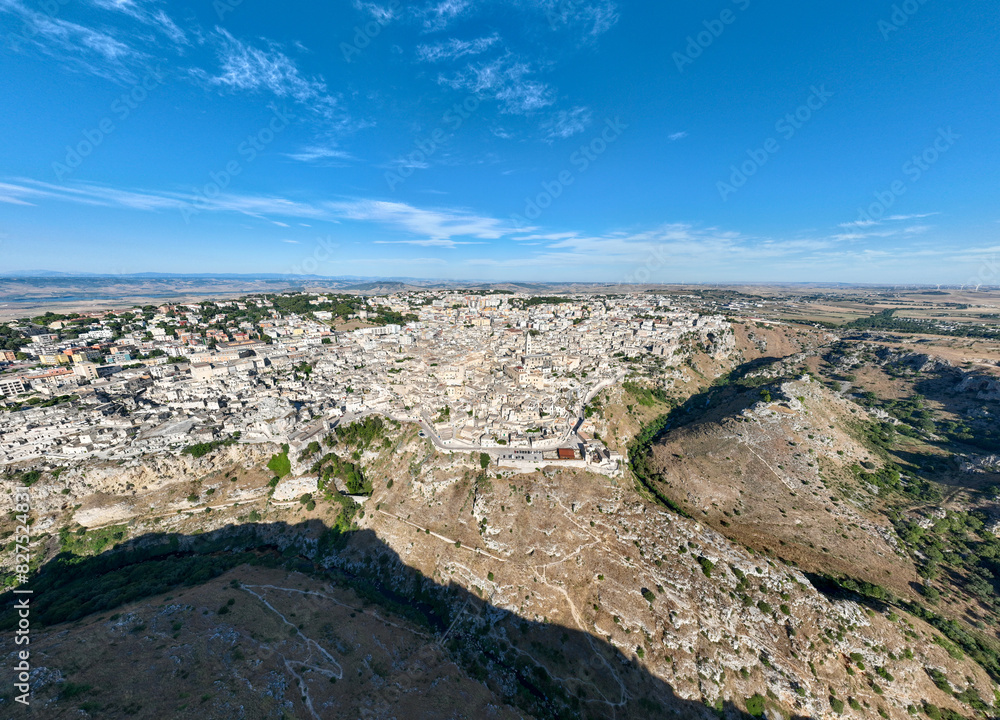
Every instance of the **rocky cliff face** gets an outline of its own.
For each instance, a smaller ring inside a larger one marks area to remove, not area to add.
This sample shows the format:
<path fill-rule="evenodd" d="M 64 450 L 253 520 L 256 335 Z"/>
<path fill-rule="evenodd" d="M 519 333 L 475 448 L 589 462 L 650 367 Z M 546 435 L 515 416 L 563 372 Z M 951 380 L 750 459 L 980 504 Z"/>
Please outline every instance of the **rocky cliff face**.
<path fill-rule="evenodd" d="M 671 433 L 654 450 L 656 471 L 665 492 L 693 514 L 740 541 L 797 562 L 808 571 L 839 571 L 892 587 L 901 594 L 910 593 L 909 584 L 918 580 L 912 564 L 900 553 L 891 524 L 869 509 L 879 495 L 859 491 L 848 497 L 845 487 L 851 465 L 881 465 L 883 461 L 847 430 L 860 424 L 864 416 L 856 406 L 807 376 L 799 380 L 780 383 L 768 390 L 747 390 L 693 423 Z"/>
<path fill-rule="evenodd" d="M 935 687 L 924 668 L 939 668 L 964 688 L 967 683 L 985 697 L 992 697 L 990 678 L 971 661 L 956 661 L 930 640 L 936 633 L 922 622 L 871 611 L 851 601 L 832 601 L 817 591 L 801 570 L 748 552 L 700 522 L 679 517 L 642 499 L 635 492 L 583 474 L 560 472 L 492 481 L 492 491 L 476 493 L 475 503 L 467 502 L 470 488 L 458 482 L 430 503 L 400 487 L 377 497 L 382 508 L 364 521 L 409 564 L 429 574 L 481 590 L 492 605 L 518 617 L 569 627 L 605 640 L 670 687 L 679 698 L 721 707 L 728 702 L 742 707 L 756 694 L 785 716 L 835 717 L 829 697 L 854 698 L 864 710 L 857 716 L 877 715 L 880 709 L 893 718 L 909 717 L 907 708 L 926 700 L 961 711 L 961 705 Z M 619 677 L 605 696 L 600 716 L 613 716 L 612 708 L 629 693 L 627 680 Z M 891 556 L 887 542 L 875 533 L 871 544 Z M 891 682 L 875 674 L 876 669 L 894 678 Z"/>

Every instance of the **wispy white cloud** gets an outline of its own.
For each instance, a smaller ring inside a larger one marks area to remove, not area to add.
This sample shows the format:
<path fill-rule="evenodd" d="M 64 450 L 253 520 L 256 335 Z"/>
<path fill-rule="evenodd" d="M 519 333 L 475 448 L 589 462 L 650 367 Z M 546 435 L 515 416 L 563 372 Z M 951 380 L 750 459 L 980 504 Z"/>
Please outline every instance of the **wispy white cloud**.
<path fill-rule="evenodd" d="M 896 222 L 901 221 L 905 221 L 913 219 L 921 219 L 935 216 L 941 214 L 938 212 L 932 212 L 930 213 L 902 215 L 896 215 L 885 218 L 886 221 L 892 221 Z"/>
<path fill-rule="evenodd" d="M 386 24 L 397 18 L 397 14 L 390 4 L 382 5 L 371 2 L 364 2 L 360 0 L 354 0 L 353 5 L 355 9 L 370 15 L 373 19 L 382 24 Z"/>
<path fill-rule="evenodd" d="M 415 159 L 411 157 L 402 156 L 384 166 L 395 171 L 413 169 L 427 169 L 431 167 L 430 163 L 424 160 Z"/>
<path fill-rule="evenodd" d="M 594 39 L 605 33 L 616 25 L 619 19 L 617 4 L 612 0 L 575 0 L 571 2 L 564 0 L 534 0 L 528 4 L 542 12 L 551 29 L 559 29 L 563 27 L 578 28 L 586 39 Z"/>
<path fill-rule="evenodd" d="M 586 107 L 576 107 L 569 110 L 561 110 L 555 113 L 541 125 L 545 140 L 551 142 L 558 139 L 566 139 L 583 132 L 590 123 L 592 118 L 592 111 Z"/>
<path fill-rule="evenodd" d="M 543 233 L 514 239 L 519 240 L 539 238 L 543 247 L 528 254 L 512 253 L 507 258 L 485 257 L 470 259 L 469 265 L 502 268 L 569 268 L 568 275 L 600 268 L 604 277 L 610 270 L 622 282 L 642 282 L 695 277 L 711 267 L 713 273 L 730 273 L 735 277 L 745 276 L 745 268 L 763 265 L 769 267 L 798 265 L 809 267 L 816 255 L 832 246 L 831 241 L 806 239 L 784 240 L 752 237 L 735 232 L 679 223 L 637 232 L 615 232 L 602 235 L 589 235 L 578 233 Z"/>
<path fill-rule="evenodd" d="M 0 0 L 0 16 L 8 16 L 9 29 L 5 31 L 5 41 L 15 49 L 30 47 L 51 57 L 70 68 L 118 82 L 135 82 L 135 67 L 148 57 L 145 53 L 137 50 L 123 40 L 107 31 L 94 29 L 41 12 L 17 0 Z M 20 29 L 14 29 L 15 17 L 20 23 Z"/>
<path fill-rule="evenodd" d="M 416 11 L 416 15 L 422 21 L 423 31 L 428 32 L 437 32 L 445 29 L 456 19 L 472 7 L 470 0 L 440 0 L 431 3 Z"/>
<path fill-rule="evenodd" d="M 560 241 L 577 237 L 579 234 L 572 232 L 564 232 L 562 233 L 534 234 L 518 237 L 514 237 L 513 239 L 518 242 L 525 241 L 544 240 L 549 241 Z"/>
<path fill-rule="evenodd" d="M 157 4 L 138 0 L 89 0 L 92 5 L 103 10 L 119 12 L 140 22 L 155 28 L 176 44 L 183 45 L 189 44 L 185 34 L 169 17 L 162 8 L 155 8 L 150 6 Z"/>
<path fill-rule="evenodd" d="M 522 275 L 543 268 L 558 268 L 565 278 L 590 273 L 627 282 L 710 279 L 717 278 L 748 279 L 747 272 L 774 272 L 768 279 L 809 278 L 819 267 L 826 273 L 842 271 L 856 277 L 859 266 L 873 272 L 938 263 L 958 265 L 993 260 L 1000 247 L 950 247 L 918 238 L 925 226 L 901 223 L 899 228 L 868 228 L 873 232 L 896 233 L 892 242 L 845 244 L 836 237 L 772 238 L 751 236 L 728 230 L 685 223 L 596 234 L 559 230 L 517 227 L 505 220 L 457 207 L 424 207 L 376 199 L 357 198 L 302 201 L 278 196 L 222 194 L 210 200 L 189 193 L 120 189 L 86 182 L 63 186 L 21 178 L 0 179 L 0 203 L 9 204 L 11 212 L 44 212 L 48 202 L 59 201 L 90 206 L 156 212 L 184 212 L 238 214 L 285 228 L 290 224 L 308 226 L 317 222 L 370 224 L 380 229 L 371 244 L 415 246 L 443 250 L 479 245 L 494 245 L 501 248 L 467 260 L 467 267 L 524 268 Z M 868 233 L 860 231 L 858 240 L 864 240 Z M 279 241 L 297 244 L 287 237 Z"/>
<path fill-rule="evenodd" d="M 149 211 L 208 212 L 240 214 L 264 220 L 282 227 L 288 226 L 274 217 L 330 222 L 351 221 L 375 223 L 411 235 L 397 240 L 382 240 L 387 242 L 437 247 L 452 247 L 484 240 L 496 240 L 514 233 L 524 234 L 507 222 L 461 209 L 445 208 L 419 208 L 408 204 L 369 199 L 331 200 L 306 202 L 273 196 L 222 194 L 211 199 L 186 193 L 125 190 L 87 183 L 64 186 L 20 178 L 0 183 L 0 202 L 28 206 L 36 205 L 43 200 L 53 200 L 95 206 Z"/>
<path fill-rule="evenodd" d="M 860 220 L 853 221 L 849 222 L 841 223 L 840 222 L 839 227 L 847 228 L 862 227 L 869 227 L 879 224 L 873 220 L 865 220 Z"/>
<path fill-rule="evenodd" d="M 226 29 L 218 27 L 210 37 L 216 44 L 220 69 L 214 74 L 197 67 L 191 71 L 191 76 L 214 87 L 243 92 L 268 92 L 279 98 L 286 98 L 299 104 L 308 115 L 322 122 L 324 134 L 334 135 L 364 126 L 353 121 L 339 99 L 332 94 L 322 76 L 307 76 L 301 72 L 296 62 L 282 51 L 276 43 L 268 42 L 266 47 L 256 47 L 236 38 Z"/>
<path fill-rule="evenodd" d="M 216 27 L 216 35 L 219 41 L 219 59 L 222 73 L 210 78 L 210 83 L 243 91 L 267 90 L 279 97 L 289 97 L 300 102 L 308 102 L 327 97 L 328 92 L 325 82 L 320 78 L 304 78 L 294 61 L 272 45 L 267 49 L 256 48 L 237 39 L 225 29 Z"/>
<path fill-rule="evenodd" d="M 4 183 L 0 183 L 0 202 L 9 204 L 27 206 L 33 206 L 36 204 L 26 198 L 36 198 L 45 197 L 40 193 L 34 192 L 30 188 Z"/>
<path fill-rule="evenodd" d="M 500 220 L 461 210 L 436 208 L 424 209 L 403 203 L 372 200 L 355 200 L 326 204 L 334 213 L 345 219 L 375 222 L 397 228 L 420 237 L 391 242 L 400 242 L 428 246 L 452 247 L 460 243 L 454 238 L 473 238 L 481 240 L 497 240 L 515 231 L 513 227 Z"/>
<path fill-rule="evenodd" d="M 911 220 L 928 218 L 941 214 L 937 212 L 889 216 L 879 220 L 861 218 L 854 221 L 840 223 L 838 227 L 843 228 L 847 231 L 833 235 L 832 239 L 839 241 L 857 241 L 872 238 L 890 238 L 898 236 L 920 234 L 930 230 L 931 226 L 924 224 L 917 224 L 904 226 L 900 224 Z"/>
<path fill-rule="evenodd" d="M 501 112 L 512 114 L 530 114 L 554 103 L 554 93 L 546 84 L 529 78 L 533 71 L 530 64 L 516 59 L 510 52 L 502 57 L 487 62 L 468 65 L 465 69 L 449 75 L 439 75 L 438 82 L 454 89 L 475 93 L 479 95 L 493 97 L 500 105 Z"/>
<path fill-rule="evenodd" d="M 43 200 L 58 200 L 93 206 L 114 207 L 121 207 L 139 210 L 156 210 L 180 207 L 180 202 L 177 198 L 139 191 L 123 190 L 92 184 L 82 184 L 70 186 L 64 186 L 15 177 L 10 182 L 0 183 L 0 195 L 10 203 L 34 205 Z"/>
<path fill-rule="evenodd" d="M 468 56 L 482 54 L 498 43 L 500 39 L 497 33 L 489 36 L 466 41 L 453 38 L 446 41 L 430 44 L 422 44 L 417 46 L 416 52 L 418 61 L 434 63 L 445 61 L 453 61 Z"/>
<path fill-rule="evenodd" d="M 423 247 L 435 247 L 449 249 L 467 245 L 481 245 L 486 243 L 471 241 L 458 241 L 444 238 L 436 239 L 431 239 L 426 239 L 386 240 L 375 240 L 372 244 L 381 245 L 411 245 Z"/>
<path fill-rule="evenodd" d="M 286 217 L 321 220 L 330 217 L 329 212 L 315 205 L 273 196 L 223 194 L 211 199 L 190 193 L 122 189 L 90 183 L 81 183 L 70 185 L 58 185 L 22 178 L 15 178 L 0 184 L 0 196 L 24 203 L 35 204 L 45 199 L 99 207 L 122 208 L 143 211 L 212 212 L 228 212 L 268 220 L 273 217 Z"/>
<path fill-rule="evenodd" d="M 340 164 L 343 162 L 354 160 L 354 156 L 350 153 L 332 145 L 310 145 L 300 149 L 295 152 L 286 154 L 287 157 L 298 161 L 307 163 Z"/>
<path fill-rule="evenodd" d="M 676 132 L 668 136 L 668 141 L 675 142 L 684 138 L 688 137 L 689 133 L 685 131 L 679 131 L 681 132 Z"/>

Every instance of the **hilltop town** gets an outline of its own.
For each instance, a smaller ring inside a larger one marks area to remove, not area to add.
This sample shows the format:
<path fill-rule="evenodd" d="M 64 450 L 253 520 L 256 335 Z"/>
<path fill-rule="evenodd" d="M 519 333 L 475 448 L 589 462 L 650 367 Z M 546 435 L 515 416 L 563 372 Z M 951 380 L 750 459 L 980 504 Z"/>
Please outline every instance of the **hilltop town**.
<path fill-rule="evenodd" d="M 371 297 L 289 293 L 94 313 L 48 314 L 8 326 L 8 349 L 1 351 L 8 367 L 0 381 L 8 413 L 0 414 L 0 463 L 10 464 L 44 457 L 51 460 L 121 460 L 202 443 L 287 443 L 296 449 L 325 436 L 334 426 L 374 413 L 403 422 L 417 422 L 441 451 L 484 451 L 499 464 L 532 467 L 550 459 L 612 475 L 620 473 L 621 453 L 607 448 L 585 416 L 586 402 L 645 363 L 662 371 L 682 362 L 683 348 L 724 343 L 728 326 L 721 316 L 702 316 L 663 296 L 638 293 L 619 296 L 539 297 L 517 294 L 430 291 Z"/>

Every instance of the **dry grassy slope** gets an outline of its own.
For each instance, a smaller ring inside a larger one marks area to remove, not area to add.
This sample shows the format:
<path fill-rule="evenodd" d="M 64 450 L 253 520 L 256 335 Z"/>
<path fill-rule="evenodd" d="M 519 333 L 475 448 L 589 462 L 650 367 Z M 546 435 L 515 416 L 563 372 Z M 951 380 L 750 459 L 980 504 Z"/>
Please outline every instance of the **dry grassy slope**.
<path fill-rule="evenodd" d="M 633 489 L 614 486 L 606 477 L 549 468 L 540 473 L 500 478 L 477 484 L 473 478 L 439 473 L 436 480 L 403 478 L 372 498 L 379 508 L 361 521 L 407 563 L 442 583 L 453 582 L 486 596 L 492 604 L 523 618 L 557 624 L 605 638 L 675 690 L 678 697 L 713 704 L 722 698 L 742 703 L 756 693 L 778 697 L 774 705 L 788 715 L 831 717 L 829 690 L 869 705 L 864 717 L 881 707 L 893 718 L 909 717 L 905 707 L 927 701 L 962 712 L 969 712 L 931 684 L 924 667 L 939 668 L 963 688 L 970 679 L 982 697 L 992 698 L 992 684 L 979 667 L 968 661 L 957 662 L 929 640 L 936 633 L 920 621 L 890 620 L 847 602 L 830 603 L 795 569 L 754 556 L 706 526 L 666 512 L 642 499 Z M 609 703 L 593 716 L 610 715 L 618 699 L 635 691 L 625 670 L 596 673 L 586 657 L 575 657 L 566 665 L 552 663 L 548 669 L 571 687 L 600 688 Z M 848 675 L 846 657 L 854 651 L 864 656 L 868 671 Z M 750 578 L 745 591 L 753 604 L 746 606 L 734 593 L 739 582 L 730 565 Z M 871 675 L 874 667 L 885 667 L 895 679 L 891 684 Z M 717 565 L 707 578 L 696 558 L 700 554 Z M 912 661 L 901 659 L 907 646 L 917 655 Z M 884 695 L 872 691 L 871 682 L 882 684 Z"/>
<path fill-rule="evenodd" d="M 807 377 L 783 384 L 769 403 L 759 396 L 754 404 L 742 410 L 733 406 L 714 408 L 697 422 L 669 433 L 654 449 L 654 462 L 664 492 L 688 511 L 742 544 L 797 562 L 805 571 L 848 574 L 891 589 L 900 596 L 916 596 L 909 584 L 919 580 L 910 560 L 898 552 L 893 530 L 883 517 L 867 508 L 878 499 L 856 486 L 847 468 L 862 461 L 880 465 L 882 461 L 857 441 L 851 427 L 860 424 L 864 411 Z"/>
<path fill-rule="evenodd" d="M 829 333 L 809 327 L 783 324 L 733 323 L 736 345 L 741 354 L 742 360 L 749 361 L 762 357 L 784 358 L 816 348 L 830 337 Z"/>
<path fill-rule="evenodd" d="M 416 720 L 444 720 L 454 718 L 512 720 L 521 716 L 478 683 L 466 676 L 430 638 L 406 620 L 385 617 L 347 590 L 336 589 L 300 574 L 243 566 L 210 582 L 37 634 L 32 645 L 36 665 L 31 712 L 4 701 L 3 717 L 86 718 L 152 720 L 195 718 L 202 720 L 313 718 L 308 705 L 322 718 L 412 718 Z M 15 649 L 6 633 L 0 641 L 1 656 Z"/>

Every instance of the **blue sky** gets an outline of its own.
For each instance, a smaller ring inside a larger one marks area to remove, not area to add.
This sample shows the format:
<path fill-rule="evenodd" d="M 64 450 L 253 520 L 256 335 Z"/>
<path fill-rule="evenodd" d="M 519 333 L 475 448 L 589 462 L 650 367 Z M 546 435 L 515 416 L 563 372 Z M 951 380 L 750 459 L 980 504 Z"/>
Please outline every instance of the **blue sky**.
<path fill-rule="evenodd" d="M 35 269 L 94 272 L 271 272 L 468 279 L 639 282 L 799 281 L 966 283 L 1000 284 L 1000 70 L 1000 6 L 988 0 L 814 3 L 723 0 L 682 4 L 599 0 L 473 0 L 300 2 L 105 0 L 0 0 L 0 108 L 5 129 L 0 164 L 0 271 Z"/>

